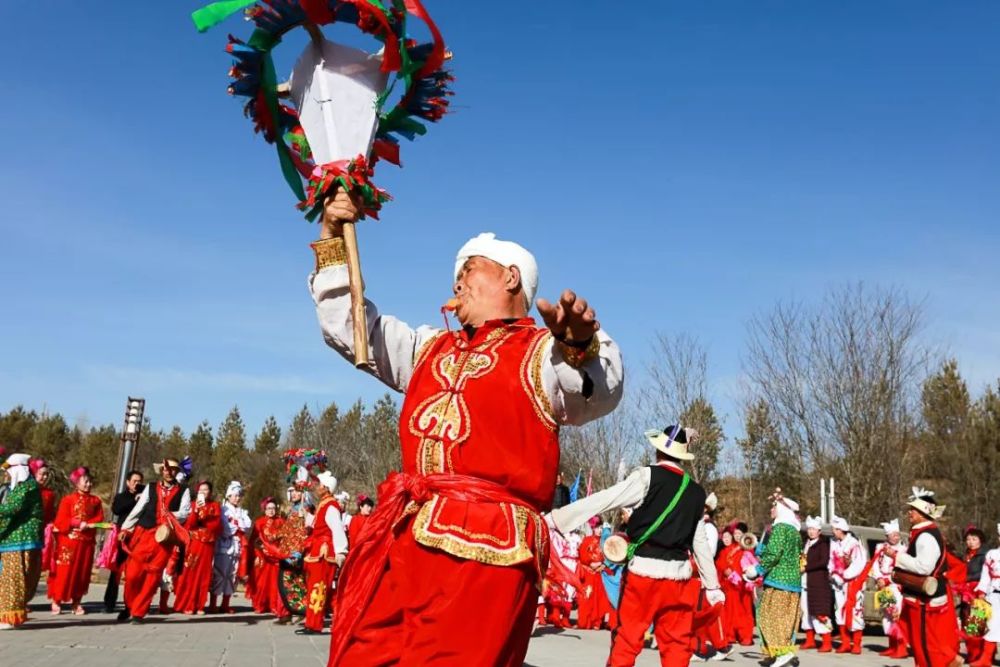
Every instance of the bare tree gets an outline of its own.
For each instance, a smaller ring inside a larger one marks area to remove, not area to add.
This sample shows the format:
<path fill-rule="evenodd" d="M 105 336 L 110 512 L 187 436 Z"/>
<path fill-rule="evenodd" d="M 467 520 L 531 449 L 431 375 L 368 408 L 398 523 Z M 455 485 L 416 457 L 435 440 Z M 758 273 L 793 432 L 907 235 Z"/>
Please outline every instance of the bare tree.
<path fill-rule="evenodd" d="M 838 507 L 854 521 L 872 522 L 896 514 L 907 474 L 904 463 L 916 436 L 919 417 L 919 388 L 927 366 L 928 352 L 916 341 L 923 323 L 923 307 L 896 289 L 871 289 L 859 284 L 831 291 L 819 307 L 811 310 L 800 304 L 780 304 L 770 313 L 750 321 L 745 365 L 751 396 L 766 404 L 784 447 L 801 470 L 826 471 L 838 476 Z"/>
<path fill-rule="evenodd" d="M 640 403 L 644 412 L 662 420 L 655 426 L 662 427 L 675 421 L 698 431 L 698 439 L 691 448 L 697 456 L 692 465 L 692 475 L 701 483 L 710 482 L 714 476 L 725 438 L 719 418 L 707 395 L 707 352 L 699 340 L 685 333 L 673 335 L 658 333 L 653 341 L 652 360 L 647 369 L 648 381 L 640 391 Z"/>
<path fill-rule="evenodd" d="M 635 403 L 627 398 L 612 413 L 605 417 L 580 427 L 564 427 L 560 436 L 561 452 L 561 468 L 567 476 L 574 477 L 581 470 L 585 484 L 591 473 L 594 492 L 615 484 L 618 480 L 620 468 L 629 469 L 645 461 L 646 448 L 642 438 L 643 429 L 638 421 Z"/>

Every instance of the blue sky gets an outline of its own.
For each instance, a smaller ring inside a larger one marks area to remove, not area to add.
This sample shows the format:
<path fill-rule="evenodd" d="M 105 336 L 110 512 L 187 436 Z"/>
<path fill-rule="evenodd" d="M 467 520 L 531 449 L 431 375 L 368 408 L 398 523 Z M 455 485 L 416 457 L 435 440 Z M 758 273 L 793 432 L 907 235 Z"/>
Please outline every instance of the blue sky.
<path fill-rule="evenodd" d="M 975 390 L 1000 376 L 1000 230 L 1000 42 L 1000 4 L 993 2 L 792 2 L 522 3 L 507 6 L 449 0 L 426 0 L 455 54 L 455 113 L 403 151 L 405 169 L 382 165 L 377 180 L 394 195 L 381 220 L 359 230 L 368 292 L 381 308 L 414 324 L 440 322 L 438 308 L 448 294 L 454 250 L 481 230 L 518 240 L 535 252 L 541 265 L 541 296 L 570 287 L 589 298 L 625 353 L 634 390 L 649 359 L 651 333 L 690 331 L 708 347 L 712 390 L 732 432 L 740 426 L 733 408 L 747 319 L 784 299 L 818 300 L 827 288 L 856 280 L 899 287 L 928 302 L 928 340 L 951 351 Z M 227 96 L 225 33 L 249 34 L 239 18 L 200 36 L 187 18 L 197 1 L 83 3 L 41 0 L 0 5 L 3 24 L 0 121 L 5 130 L 0 160 L 0 296 L 6 306 L 0 333 L 0 411 L 20 403 L 95 422 L 120 421 L 126 395 L 144 395 L 155 426 L 192 428 L 204 417 L 216 424 L 238 403 L 251 431 L 272 413 L 284 424 L 302 406 L 376 398 L 384 390 L 324 348 L 305 286 L 316 228 L 302 220 L 279 173 L 273 150 L 253 135 L 237 101 Z M 291 39 L 278 63 L 289 69 L 298 49 Z"/>

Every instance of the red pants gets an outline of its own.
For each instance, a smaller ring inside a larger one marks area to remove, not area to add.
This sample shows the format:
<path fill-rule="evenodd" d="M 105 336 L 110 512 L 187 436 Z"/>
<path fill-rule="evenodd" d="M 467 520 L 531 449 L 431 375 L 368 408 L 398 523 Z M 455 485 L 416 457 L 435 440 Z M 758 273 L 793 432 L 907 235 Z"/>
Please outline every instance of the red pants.
<path fill-rule="evenodd" d="M 78 602 L 88 592 L 93 563 L 95 547 L 94 541 L 77 539 L 71 539 L 68 535 L 55 535 L 55 565 L 48 580 L 48 598 L 55 603 Z"/>
<path fill-rule="evenodd" d="M 388 567 L 380 579 L 370 606 L 358 623 L 355 633 L 340 663 L 329 667 L 427 667 L 521 667 L 527 650 L 538 597 L 534 564 L 530 562 L 508 567 L 492 566 L 458 558 L 416 543 L 410 530 L 404 530 L 391 548 Z"/>
<path fill-rule="evenodd" d="M 723 614 L 723 623 L 726 633 L 727 643 L 737 642 L 745 646 L 752 645 L 754 640 L 754 619 L 753 592 L 748 590 L 743 586 L 734 586 L 727 582 L 722 586 L 726 597 Z"/>
<path fill-rule="evenodd" d="M 955 609 L 949 595 L 946 603 L 938 607 L 920 603 L 908 598 L 904 598 L 901 619 L 914 655 L 916 667 L 947 667 L 958 655 L 959 639 Z"/>
<path fill-rule="evenodd" d="M 125 562 L 124 577 L 125 575 L 124 596 L 125 604 L 133 617 L 142 618 L 147 614 L 154 596 L 160 587 L 164 570 L 173 550 L 171 546 L 165 546 L 155 541 L 155 528 L 147 529 L 137 526 L 129 540 L 130 552 Z"/>
<path fill-rule="evenodd" d="M 645 632 L 653 625 L 663 667 L 688 667 L 692 653 L 692 629 L 695 610 L 701 588 L 700 580 L 694 579 L 682 581 L 648 578 L 633 574 L 627 570 L 623 573 L 621 598 L 618 610 L 619 622 L 612 635 L 612 646 L 607 667 L 631 667 L 643 647 Z"/>
<path fill-rule="evenodd" d="M 175 584 L 175 598 L 173 608 L 176 611 L 189 614 L 203 610 L 206 604 L 213 573 L 214 543 L 206 543 L 192 539 L 186 550 L 183 569 Z"/>
<path fill-rule="evenodd" d="M 321 557 L 319 561 L 313 562 L 305 561 L 304 566 L 307 596 L 306 601 L 306 613 L 303 626 L 313 630 L 322 631 L 326 614 L 332 602 L 332 586 L 337 566 Z"/>

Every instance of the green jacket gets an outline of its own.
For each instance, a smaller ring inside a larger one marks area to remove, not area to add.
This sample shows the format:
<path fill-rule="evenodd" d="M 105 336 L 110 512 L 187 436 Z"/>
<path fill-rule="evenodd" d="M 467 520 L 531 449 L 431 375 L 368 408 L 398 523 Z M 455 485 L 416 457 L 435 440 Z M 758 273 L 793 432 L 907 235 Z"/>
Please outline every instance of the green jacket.
<path fill-rule="evenodd" d="M 758 572 L 765 577 L 763 585 L 791 592 L 801 592 L 800 555 L 804 546 L 800 532 L 791 525 L 784 523 L 774 525 L 769 537 L 764 544 L 759 554 Z"/>
<path fill-rule="evenodd" d="M 43 510 L 40 489 L 34 478 L 30 477 L 7 493 L 0 505 L 0 552 L 23 551 L 43 548 Z"/>

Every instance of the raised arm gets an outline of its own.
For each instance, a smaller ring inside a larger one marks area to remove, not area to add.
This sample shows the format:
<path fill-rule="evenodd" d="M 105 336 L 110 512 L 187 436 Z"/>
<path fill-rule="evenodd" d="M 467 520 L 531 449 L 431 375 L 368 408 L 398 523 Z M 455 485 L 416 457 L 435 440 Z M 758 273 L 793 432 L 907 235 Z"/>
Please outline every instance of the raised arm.
<path fill-rule="evenodd" d="M 344 190 L 339 190 L 326 207 L 319 241 L 313 244 L 316 255 L 315 271 L 309 276 L 309 286 L 326 343 L 351 363 L 355 358 L 350 290 L 345 247 L 341 222 L 355 220 L 358 211 Z M 424 343 L 440 333 L 439 329 L 424 327 L 414 329 L 396 318 L 380 315 L 375 305 L 366 299 L 365 306 L 369 343 L 369 355 L 374 367 L 367 370 L 391 388 L 401 392 L 405 390 L 412 373 L 416 357 Z"/>
<path fill-rule="evenodd" d="M 394 317 L 380 315 L 375 305 L 366 298 L 366 311 L 368 330 L 370 359 L 374 365 L 374 369 L 366 369 L 392 389 L 401 392 L 405 390 L 413 371 L 416 356 L 425 342 L 439 334 L 441 330 L 428 327 L 413 328 Z M 309 284 L 325 342 L 347 360 L 353 362 L 354 356 L 353 323 L 347 266 L 342 263 L 323 263 L 337 260 L 319 259 L 323 246 L 318 244 L 317 271 L 310 275 Z M 342 239 L 333 239 L 319 244 L 342 243 Z"/>

